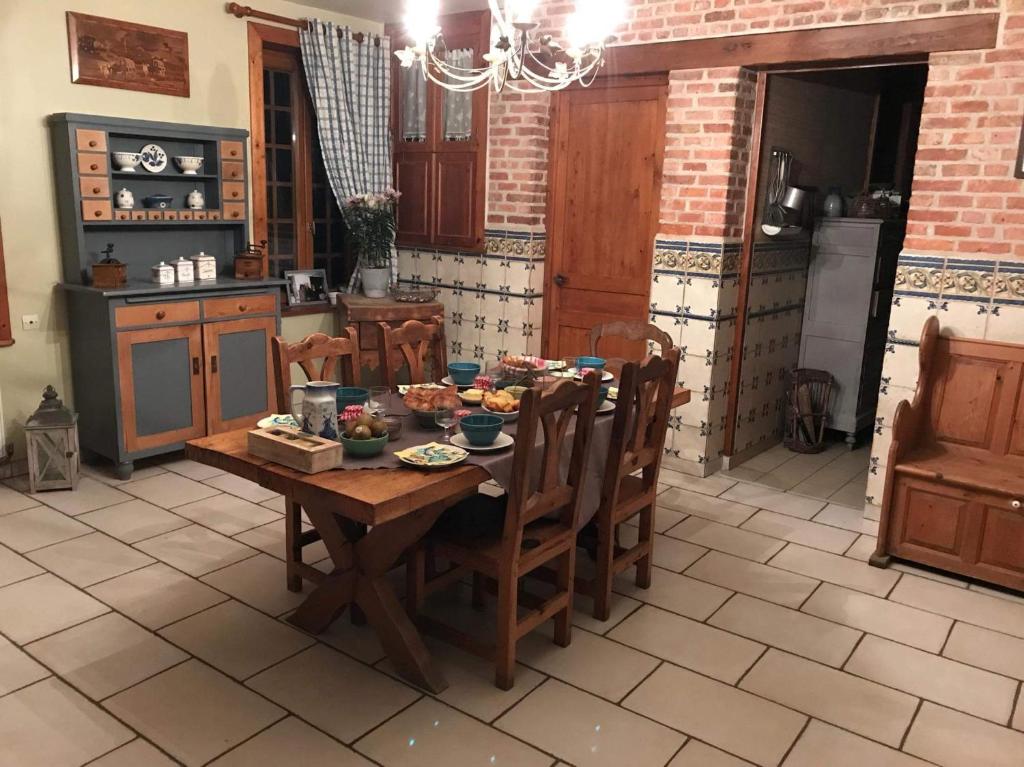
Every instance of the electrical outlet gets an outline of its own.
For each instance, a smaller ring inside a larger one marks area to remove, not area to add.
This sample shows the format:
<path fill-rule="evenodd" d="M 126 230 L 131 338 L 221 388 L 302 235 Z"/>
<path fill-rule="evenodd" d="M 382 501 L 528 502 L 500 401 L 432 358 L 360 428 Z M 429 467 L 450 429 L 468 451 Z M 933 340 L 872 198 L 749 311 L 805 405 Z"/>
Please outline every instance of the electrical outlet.
<path fill-rule="evenodd" d="M 31 314 L 33 315 L 22 315 L 22 322 L 23 330 L 36 330 L 40 328 L 40 320 L 39 315 Z"/>

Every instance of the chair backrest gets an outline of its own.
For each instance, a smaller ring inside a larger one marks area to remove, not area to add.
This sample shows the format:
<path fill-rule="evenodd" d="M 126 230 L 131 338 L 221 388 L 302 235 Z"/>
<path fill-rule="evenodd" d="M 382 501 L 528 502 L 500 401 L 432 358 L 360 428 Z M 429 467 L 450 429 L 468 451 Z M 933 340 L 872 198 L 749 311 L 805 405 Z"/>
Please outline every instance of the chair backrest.
<path fill-rule="evenodd" d="M 438 383 L 447 375 L 447 364 L 446 343 L 443 317 L 435 316 L 430 324 L 415 320 L 406 321 L 400 328 L 393 328 L 386 322 L 378 322 L 378 344 L 379 364 L 385 385 L 393 389 L 398 385 L 398 373 L 404 367 L 408 368 L 409 384 Z"/>
<path fill-rule="evenodd" d="M 502 546 L 509 546 L 512 553 L 517 553 L 521 546 L 524 526 L 538 519 L 557 512 L 562 523 L 576 530 L 580 520 L 583 482 L 596 409 L 598 377 L 590 373 L 582 384 L 563 379 L 547 392 L 531 389 L 524 392 L 521 401 Z M 568 429 L 576 419 L 567 473 L 562 470 L 567 448 Z M 542 444 L 536 444 L 539 431 L 543 436 Z"/>
<path fill-rule="evenodd" d="M 641 470 L 644 491 L 656 488 L 657 477 L 663 455 L 670 410 L 675 388 L 680 356 L 679 349 L 670 349 L 663 357 L 650 356 L 640 363 L 633 362 L 625 364 L 621 374 L 602 492 L 602 504 L 615 504 L 622 478 Z"/>
<path fill-rule="evenodd" d="M 591 331 L 590 340 L 590 354 L 598 356 L 599 341 L 604 337 L 616 337 L 635 342 L 652 342 L 660 347 L 659 353 L 662 357 L 675 346 L 668 334 L 656 326 L 642 321 L 614 321 L 595 326 Z"/>
<path fill-rule="evenodd" d="M 278 413 L 291 413 L 290 393 L 292 364 L 297 364 L 309 380 L 333 381 L 336 365 L 340 367 L 340 383 L 347 386 L 358 386 L 360 381 L 359 344 L 357 330 L 349 325 L 345 331 L 348 337 L 332 337 L 322 333 L 315 333 L 298 342 L 290 343 L 280 336 L 272 338 L 272 346 Z"/>

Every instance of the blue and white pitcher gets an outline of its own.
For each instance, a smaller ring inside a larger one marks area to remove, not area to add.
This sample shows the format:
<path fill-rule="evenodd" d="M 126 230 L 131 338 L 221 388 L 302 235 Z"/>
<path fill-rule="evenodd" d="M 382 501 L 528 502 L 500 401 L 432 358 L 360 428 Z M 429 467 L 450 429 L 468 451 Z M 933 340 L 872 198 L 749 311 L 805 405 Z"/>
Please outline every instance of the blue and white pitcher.
<path fill-rule="evenodd" d="M 290 387 L 292 398 L 291 412 L 294 418 L 304 432 L 332 440 L 338 440 L 337 424 L 338 420 L 336 394 L 339 387 L 338 383 L 322 381 L 311 381 L 304 385 L 294 385 Z M 301 416 L 297 410 L 294 395 L 295 390 L 302 391 Z"/>

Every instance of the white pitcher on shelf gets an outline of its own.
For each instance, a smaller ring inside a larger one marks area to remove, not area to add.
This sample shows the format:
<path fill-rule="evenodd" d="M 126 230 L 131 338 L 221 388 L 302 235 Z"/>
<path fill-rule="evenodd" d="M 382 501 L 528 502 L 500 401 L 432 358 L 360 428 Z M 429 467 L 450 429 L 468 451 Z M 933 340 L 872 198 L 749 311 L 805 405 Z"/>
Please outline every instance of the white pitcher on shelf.
<path fill-rule="evenodd" d="M 193 189 L 187 196 L 186 201 L 189 208 L 193 210 L 202 210 L 205 206 L 204 194 L 197 189 Z"/>
<path fill-rule="evenodd" d="M 116 202 L 118 209 L 132 209 L 134 206 L 134 196 L 132 192 L 126 188 L 121 188 L 116 194 Z"/>

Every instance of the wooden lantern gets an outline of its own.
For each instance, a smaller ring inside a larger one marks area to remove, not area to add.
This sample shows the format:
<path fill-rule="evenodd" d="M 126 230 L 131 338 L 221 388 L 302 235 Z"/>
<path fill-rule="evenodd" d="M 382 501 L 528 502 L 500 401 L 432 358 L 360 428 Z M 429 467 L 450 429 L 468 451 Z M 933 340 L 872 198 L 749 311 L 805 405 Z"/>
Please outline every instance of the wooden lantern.
<path fill-rule="evenodd" d="M 25 425 L 28 456 L 30 491 L 34 493 L 43 490 L 66 489 L 77 490 L 80 463 L 79 442 L 77 422 L 78 415 L 65 407 L 52 386 L 47 386 L 43 394 L 43 399 L 37 411 L 30 416 Z"/>

